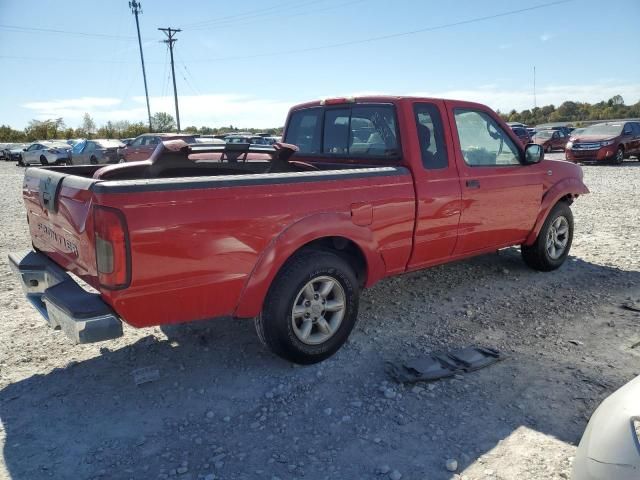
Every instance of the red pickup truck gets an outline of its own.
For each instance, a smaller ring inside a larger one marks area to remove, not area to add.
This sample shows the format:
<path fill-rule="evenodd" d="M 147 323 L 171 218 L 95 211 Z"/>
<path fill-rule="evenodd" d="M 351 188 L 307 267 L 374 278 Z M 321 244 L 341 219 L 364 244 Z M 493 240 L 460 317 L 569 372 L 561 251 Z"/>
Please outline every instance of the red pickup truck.
<path fill-rule="evenodd" d="M 359 291 L 384 278 L 520 244 L 525 263 L 537 270 L 551 271 L 564 263 L 572 243 L 573 219 L 569 204 L 587 191 L 580 167 L 569 162 L 544 160 L 540 145 L 524 145 L 491 109 L 476 103 L 436 99 L 385 96 L 335 99 L 298 105 L 289 112 L 283 143 L 272 146 L 186 144 L 182 141 L 162 142 L 149 160 L 122 164 L 32 168 L 25 171 L 23 194 L 34 251 L 10 254 L 10 263 L 19 276 L 29 300 L 42 312 L 51 327 L 60 328 L 77 343 L 107 340 L 122 335 L 122 320 L 137 328 L 225 316 L 254 319 L 259 338 L 275 353 L 293 362 L 313 363 L 331 356 L 345 342 L 357 319 Z"/>

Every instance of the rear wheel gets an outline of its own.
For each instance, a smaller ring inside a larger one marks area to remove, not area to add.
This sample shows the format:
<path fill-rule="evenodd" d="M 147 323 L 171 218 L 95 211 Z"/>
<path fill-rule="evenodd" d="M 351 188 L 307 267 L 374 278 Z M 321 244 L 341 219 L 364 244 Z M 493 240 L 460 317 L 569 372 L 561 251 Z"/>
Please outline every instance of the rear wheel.
<path fill-rule="evenodd" d="M 545 149 L 545 150 L 547 153 L 551 153 L 553 150 L 552 145 L 549 144 Z"/>
<path fill-rule="evenodd" d="M 560 267 L 566 259 L 569 253 L 572 242 L 574 225 L 572 212 L 569 206 L 566 202 L 562 201 L 556 204 L 547 217 L 542 227 L 534 244 L 530 246 L 522 245 L 521 250 L 522 256 L 526 264 L 533 269 L 541 271 L 551 271 Z"/>
<path fill-rule="evenodd" d="M 334 354 L 347 339 L 356 322 L 358 309 L 359 291 L 358 283 L 352 268 L 346 261 L 330 252 L 315 250 L 303 250 L 289 261 L 279 273 L 270 288 L 261 314 L 255 321 L 256 330 L 261 341 L 274 353 L 287 360 L 301 364 L 310 364 L 319 362 Z"/>
<path fill-rule="evenodd" d="M 40 158 L 40 163 L 43 165 L 48 165 L 48 162 L 45 156 L 43 155 L 41 155 Z"/>

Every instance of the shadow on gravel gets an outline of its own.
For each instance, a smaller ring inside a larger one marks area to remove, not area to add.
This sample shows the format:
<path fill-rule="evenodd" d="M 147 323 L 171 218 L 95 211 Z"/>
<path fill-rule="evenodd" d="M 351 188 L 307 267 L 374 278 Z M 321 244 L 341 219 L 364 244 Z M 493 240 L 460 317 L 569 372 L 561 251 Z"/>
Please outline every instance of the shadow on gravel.
<path fill-rule="evenodd" d="M 331 360 L 312 367 L 294 367 L 268 354 L 256 339 L 252 323 L 224 319 L 186 328 L 173 339 L 161 340 L 151 336 L 113 352 L 106 342 L 100 356 L 12 384 L 0 391 L 0 418 L 5 435 L 4 462 L 12 479 L 67 478 L 163 478 L 167 475 L 185 479 L 215 471 L 220 478 L 373 478 L 380 463 L 394 465 L 410 478 L 427 473 L 430 479 L 448 479 L 452 475 L 444 470 L 445 458 L 458 457 L 460 471 L 523 425 L 568 442 L 576 442 L 594 405 L 625 381 L 613 368 L 585 360 L 585 351 L 569 352 L 560 359 L 544 354 L 544 339 L 528 351 L 509 352 L 511 358 L 493 367 L 469 375 L 463 380 L 439 382 L 419 393 L 396 387 L 402 398 L 389 399 L 380 393 L 384 358 L 401 352 L 404 345 L 388 340 L 389 350 L 381 352 L 369 346 L 362 332 Z M 464 293 L 480 284 L 506 284 L 517 274 L 523 302 L 539 294 L 560 301 L 566 293 L 561 284 L 576 286 L 579 300 L 602 292 L 603 288 L 623 293 L 640 282 L 640 273 L 623 271 L 574 259 L 554 275 L 530 272 L 522 265 L 516 248 L 473 260 L 410 275 L 407 291 L 427 291 L 445 275 L 456 285 L 456 298 L 464 304 Z M 158 368 L 159 379 L 137 387 L 130 372 L 141 367 Z M 184 461 L 188 471 L 181 475 L 175 471 Z M 376 328 L 376 320 L 368 319 L 365 328 Z M 505 309 L 502 316 L 509 318 L 514 312 Z"/>

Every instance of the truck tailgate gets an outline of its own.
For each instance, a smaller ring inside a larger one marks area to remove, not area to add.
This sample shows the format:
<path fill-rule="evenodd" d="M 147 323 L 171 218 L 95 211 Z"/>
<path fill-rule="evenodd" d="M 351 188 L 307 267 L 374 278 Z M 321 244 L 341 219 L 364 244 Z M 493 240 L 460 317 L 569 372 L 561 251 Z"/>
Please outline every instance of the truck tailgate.
<path fill-rule="evenodd" d="M 24 176 L 23 193 L 31 237 L 34 247 L 45 254 L 63 268 L 77 275 L 91 285 L 97 288 L 98 282 L 93 238 L 92 193 L 90 189 L 95 180 L 76 175 L 70 175 L 61 170 L 34 168 L 28 168 Z"/>

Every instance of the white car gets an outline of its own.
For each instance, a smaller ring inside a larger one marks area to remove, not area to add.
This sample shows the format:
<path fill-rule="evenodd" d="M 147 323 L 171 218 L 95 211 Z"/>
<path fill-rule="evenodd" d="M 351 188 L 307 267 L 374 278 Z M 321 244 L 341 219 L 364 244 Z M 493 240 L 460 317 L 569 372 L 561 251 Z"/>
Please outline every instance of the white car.
<path fill-rule="evenodd" d="M 42 141 L 33 143 L 22 152 L 22 158 L 20 163 L 25 166 L 34 164 L 51 165 L 70 164 L 70 154 L 71 146 L 61 141 L 57 142 L 47 141 Z"/>
<path fill-rule="evenodd" d="M 593 414 L 582 437 L 576 454 L 574 458 L 572 480 L 640 480 L 640 377 L 637 377 L 605 399 Z"/>

